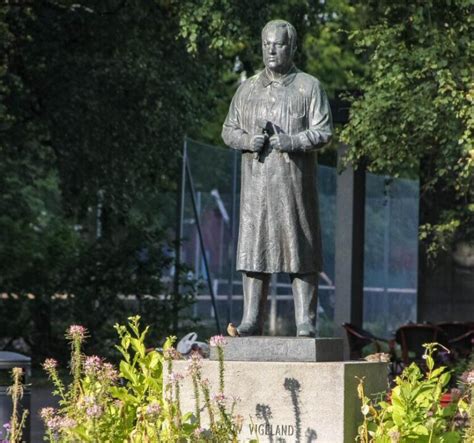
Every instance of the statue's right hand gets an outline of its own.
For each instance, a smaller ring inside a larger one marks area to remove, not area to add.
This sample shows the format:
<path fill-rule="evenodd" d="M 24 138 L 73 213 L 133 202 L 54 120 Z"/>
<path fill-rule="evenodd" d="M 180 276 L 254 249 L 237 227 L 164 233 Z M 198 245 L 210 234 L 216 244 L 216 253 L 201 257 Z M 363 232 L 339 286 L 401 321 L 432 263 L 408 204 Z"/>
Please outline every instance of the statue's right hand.
<path fill-rule="evenodd" d="M 262 149 L 264 145 L 265 141 L 265 135 L 261 134 L 257 135 L 254 135 L 251 139 L 250 143 L 249 150 L 253 152 L 260 152 Z"/>

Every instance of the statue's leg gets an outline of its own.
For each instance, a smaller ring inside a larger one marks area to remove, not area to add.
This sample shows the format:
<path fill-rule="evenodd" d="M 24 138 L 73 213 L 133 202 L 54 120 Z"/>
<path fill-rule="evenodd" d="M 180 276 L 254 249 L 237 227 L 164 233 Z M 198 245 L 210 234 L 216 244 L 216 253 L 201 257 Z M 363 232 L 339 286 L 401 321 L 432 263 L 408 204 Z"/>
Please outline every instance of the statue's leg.
<path fill-rule="evenodd" d="M 243 272 L 243 291 L 244 295 L 243 316 L 241 323 L 237 328 L 240 335 L 262 335 L 263 329 L 265 310 L 271 274 L 250 272 Z"/>
<path fill-rule="evenodd" d="M 314 337 L 315 335 L 316 314 L 318 289 L 318 273 L 312 273 L 310 274 L 290 274 L 290 278 L 292 283 L 292 289 L 294 301 L 296 326 L 297 330 L 297 336 L 303 336 Z"/>

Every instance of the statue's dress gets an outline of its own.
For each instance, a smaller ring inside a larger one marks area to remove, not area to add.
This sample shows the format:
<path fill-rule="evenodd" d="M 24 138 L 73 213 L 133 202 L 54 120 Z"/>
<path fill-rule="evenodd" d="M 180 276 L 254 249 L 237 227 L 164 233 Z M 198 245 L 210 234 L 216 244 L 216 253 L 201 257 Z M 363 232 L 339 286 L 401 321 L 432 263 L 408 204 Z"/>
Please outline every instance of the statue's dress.
<path fill-rule="evenodd" d="M 310 273 L 320 271 L 322 264 L 321 243 L 316 176 L 316 149 L 329 143 L 332 133 L 332 119 L 328 100 L 317 79 L 293 67 L 287 75 L 277 81 L 270 79 L 265 70 L 245 81 L 238 89 L 232 101 L 222 132 L 223 140 L 229 146 L 242 152 L 240 224 L 237 257 L 237 270 L 272 273 L 280 272 L 293 273 Z M 299 136 L 301 147 L 298 151 L 284 154 L 267 147 L 259 156 L 248 150 L 251 137 L 256 134 L 262 134 L 262 122 L 270 121 L 276 131 Z"/>

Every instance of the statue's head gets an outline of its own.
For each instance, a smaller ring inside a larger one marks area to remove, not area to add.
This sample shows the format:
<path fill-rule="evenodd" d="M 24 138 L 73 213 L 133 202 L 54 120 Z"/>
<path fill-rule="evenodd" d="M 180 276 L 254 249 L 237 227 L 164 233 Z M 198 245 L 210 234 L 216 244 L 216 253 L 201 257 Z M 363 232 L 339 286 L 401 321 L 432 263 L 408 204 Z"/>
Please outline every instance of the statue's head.
<path fill-rule="evenodd" d="M 297 36 L 295 28 L 289 22 L 282 20 L 272 20 L 266 24 L 262 31 L 262 46 L 263 60 L 266 67 L 271 71 L 282 74 L 286 73 L 293 64 L 293 59 L 296 49 L 296 40 Z"/>

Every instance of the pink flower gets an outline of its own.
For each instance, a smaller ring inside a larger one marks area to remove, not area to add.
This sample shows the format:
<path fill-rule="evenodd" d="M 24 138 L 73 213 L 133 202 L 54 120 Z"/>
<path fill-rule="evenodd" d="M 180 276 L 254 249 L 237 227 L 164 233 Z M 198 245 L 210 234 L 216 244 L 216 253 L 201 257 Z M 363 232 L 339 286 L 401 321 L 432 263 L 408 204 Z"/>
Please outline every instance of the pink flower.
<path fill-rule="evenodd" d="M 161 411 L 161 407 L 159 403 L 155 401 L 151 403 L 146 407 L 146 414 L 150 416 L 155 417 L 159 416 L 159 415 Z"/>
<path fill-rule="evenodd" d="M 100 370 L 102 366 L 102 360 L 100 357 L 96 356 L 89 356 L 85 358 L 84 365 L 84 370 L 86 374 L 97 374 Z"/>
<path fill-rule="evenodd" d="M 179 360 L 183 357 L 182 356 L 174 347 L 167 348 L 169 349 L 164 350 L 163 355 L 166 358 L 164 359 L 173 360 Z"/>
<path fill-rule="evenodd" d="M 124 402 L 121 400 L 115 399 L 117 400 L 114 400 L 113 404 L 118 408 L 122 408 L 124 406 Z"/>
<path fill-rule="evenodd" d="M 213 394 L 212 399 L 220 406 L 224 406 L 227 399 L 225 395 L 223 393 Z"/>
<path fill-rule="evenodd" d="M 197 351 L 193 351 L 191 354 L 191 361 L 196 363 L 200 365 L 203 359 L 201 354 Z"/>
<path fill-rule="evenodd" d="M 95 404 L 93 404 L 86 409 L 86 413 L 89 417 L 94 418 L 98 418 L 102 415 L 103 411 L 103 410 L 102 406 Z"/>
<path fill-rule="evenodd" d="M 50 372 L 54 370 L 58 367 L 58 361 L 52 358 L 49 358 L 45 360 L 42 366 L 45 371 Z"/>
<path fill-rule="evenodd" d="M 171 372 L 170 377 L 170 381 L 171 383 L 175 383 L 180 381 L 184 379 L 184 376 L 180 373 L 175 372 Z"/>
<path fill-rule="evenodd" d="M 390 438 L 392 443 L 398 443 L 400 440 L 401 436 L 400 432 L 396 431 L 390 431 L 388 435 Z"/>
<path fill-rule="evenodd" d="M 54 433 L 55 433 L 59 432 L 62 428 L 62 418 L 59 416 L 54 416 L 45 422 L 48 429 Z"/>
<path fill-rule="evenodd" d="M 205 378 L 206 379 L 201 380 L 201 384 L 203 388 L 209 388 L 210 384 L 210 383 L 209 379 Z"/>
<path fill-rule="evenodd" d="M 210 338 L 210 346 L 213 347 L 222 347 L 226 345 L 228 343 L 223 335 L 217 335 Z"/>
<path fill-rule="evenodd" d="M 77 422 L 73 419 L 68 417 L 62 417 L 59 415 L 50 415 L 46 421 L 46 425 L 48 429 L 54 433 L 58 433 L 58 432 L 73 428 L 77 426 Z M 46 415 L 48 415 L 50 411 L 48 410 Z M 43 408 L 46 409 L 54 409 L 52 408 Z"/>
<path fill-rule="evenodd" d="M 73 340 L 77 340 L 75 339 L 82 341 L 84 340 L 87 334 L 87 330 L 84 326 L 78 325 L 71 325 L 68 329 L 66 335 L 67 338 Z"/>
<path fill-rule="evenodd" d="M 78 401 L 77 405 L 85 410 L 88 415 L 90 414 L 88 413 L 94 410 L 89 411 L 89 409 L 94 407 L 97 403 L 97 401 L 95 397 L 91 395 L 88 395 L 81 397 Z"/>
<path fill-rule="evenodd" d="M 193 433 L 195 438 L 200 438 L 205 431 L 205 429 L 201 427 L 200 428 L 196 428 Z"/>
<path fill-rule="evenodd" d="M 119 375 L 118 371 L 114 368 L 112 364 L 108 363 L 103 363 L 102 368 L 101 374 L 102 378 L 106 380 L 111 382 L 115 382 L 119 379 Z"/>
<path fill-rule="evenodd" d="M 468 372 L 467 375 L 466 379 L 467 383 L 472 384 L 474 384 L 474 370 L 472 370 Z"/>
<path fill-rule="evenodd" d="M 460 378 L 462 382 L 469 384 L 474 384 L 474 370 L 470 370 L 472 371 L 466 371 L 462 374 Z"/>
<path fill-rule="evenodd" d="M 199 372 L 202 366 L 202 356 L 197 352 L 193 352 L 189 361 L 189 365 L 187 367 L 187 373 L 191 375 L 197 375 Z"/>
<path fill-rule="evenodd" d="M 96 403 L 96 399 L 92 396 L 88 395 L 89 396 L 84 396 L 82 399 L 82 403 L 84 403 L 86 405 L 92 405 Z"/>
<path fill-rule="evenodd" d="M 40 417 L 46 422 L 52 418 L 56 415 L 56 409 L 55 409 L 51 407 L 45 407 L 40 410 Z"/>
<path fill-rule="evenodd" d="M 73 419 L 68 417 L 64 417 L 61 422 L 61 429 L 65 430 L 66 429 L 71 429 L 77 426 L 77 424 L 76 420 Z"/>

